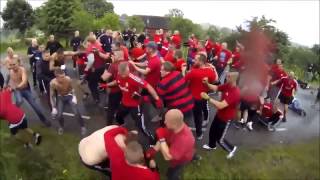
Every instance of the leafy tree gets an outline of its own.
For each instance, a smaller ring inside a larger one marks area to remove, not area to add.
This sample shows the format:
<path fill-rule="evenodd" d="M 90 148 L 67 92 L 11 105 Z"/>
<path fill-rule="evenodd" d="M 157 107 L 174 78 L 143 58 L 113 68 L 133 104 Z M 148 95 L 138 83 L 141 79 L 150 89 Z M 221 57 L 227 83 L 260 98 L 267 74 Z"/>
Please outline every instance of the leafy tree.
<path fill-rule="evenodd" d="M 214 40 L 215 41 L 219 41 L 221 40 L 221 36 L 222 36 L 221 32 L 216 26 L 212 25 L 210 25 L 206 32 L 206 35 L 210 37 L 210 39 Z"/>
<path fill-rule="evenodd" d="M 7 3 L 6 7 L 1 14 L 2 18 L 5 22 L 4 24 L 4 28 L 9 29 L 18 29 L 21 33 L 25 32 L 27 28 L 31 27 L 34 23 L 34 12 L 31 6 L 27 1 L 23 0 L 8 0 Z"/>
<path fill-rule="evenodd" d="M 94 16 L 90 14 L 86 11 L 85 10 L 82 10 L 74 12 L 73 17 L 74 20 L 72 21 L 71 26 L 74 30 L 79 30 L 81 35 L 82 36 L 86 36 L 89 32 L 93 30 L 94 24 Z"/>
<path fill-rule="evenodd" d="M 184 14 L 182 10 L 175 8 L 173 9 L 169 9 L 169 14 L 167 14 L 164 16 L 171 17 L 176 17 L 183 18 Z"/>
<path fill-rule="evenodd" d="M 127 23 L 129 28 L 136 28 L 137 32 L 142 32 L 144 30 L 145 26 L 144 21 L 138 16 L 131 16 L 127 18 Z"/>
<path fill-rule="evenodd" d="M 180 17 L 172 17 L 171 19 L 170 17 L 169 28 L 172 30 L 179 30 L 180 33 L 184 40 L 187 40 L 190 34 L 194 32 L 193 31 L 195 28 L 193 22 L 191 20 L 182 18 Z"/>
<path fill-rule="evenodd" d="M 320 45 L 318 44 L 314 44 L 312 48 L 311 49 L 315 54 L 319 56 L 320 54 Z"/>
<path fill-rule="evenodd" d="M 61 37 L 66 37 L 70 36 L 73 32 L 74 30 L 71 24 L 72 24 L 73 21 L 75 17 L 73 16 L 74 12 L 79 11 L 80 9 L 80 5 L 78 1 L 76 0 L 60 1 L 62 0 L 48 0 L 37 12 L 38 17 L 40 20 L 39 28 L 48 34 L 53 34 L 57 35 Z"/>
<path fill-rule="evenodd" d="M 104 28 L 116 30 L 120 28 L 120 24 L 119 17 L 117 14 L 111 13 L 106 13 L 103 17 L 98 19 L 94 20 L 94 24 L 93 29 L 97 30 L 102 29 L 106 29 Z"/>
<path fill-rule="evenodd" d="M 105 0 L 81 0 L 82 3 L 85 10 L 92 15 L 97 18 L 102 18 L 107 13 L 114 13 L 114 8 L 113 4 L 108 2 Z"/>

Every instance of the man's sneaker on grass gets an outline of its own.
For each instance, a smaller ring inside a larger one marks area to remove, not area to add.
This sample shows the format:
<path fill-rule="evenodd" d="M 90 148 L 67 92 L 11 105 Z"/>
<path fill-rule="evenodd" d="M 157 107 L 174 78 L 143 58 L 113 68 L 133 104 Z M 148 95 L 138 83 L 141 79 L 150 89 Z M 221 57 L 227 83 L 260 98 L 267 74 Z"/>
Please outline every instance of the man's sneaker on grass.
<path fill-rule="evenodd" d="M 205 144 L 201 147 L 204 149 L 209 151 L 214 150 L 217 148 L 215 147 L 211 147 L 207 144 Z"/>
<path fill-rule="evenodd" d="M 237 149 L 237 146 L 234 146 L 233 150 L 228 154 L 226 158 L 229 159 L 231 159 L 234 155 Z"/>
<path fill-rule="evenodd" d="M 33 148 L 32 144 L 28 143 L 26 143 L 22 146 L 24 146 L 24 148 L 29 149 Z"/>
<path fill-rule="evenodd" d="M 42 137 L 39 133 L 35 133 L 34 136 L 34 141 L 35 145 L 40 145 L 41 141 L 42 141 Z"/>
<path fill-rule="evenodd" d="M 203 138 L 203 132 L 201 135 L 197 136 L 197 140 L 202 140 Z"/>
<path fill-rule="evenodd" d="M 64 131 L 65 130 L 61 127 L 59 128 L 58 129 L 58 135 L 63 135 Z"/>
<path fill-rule="evenodd" d="M 86 135 L 87 130 L 86 127 L 81 127 L 81 134 L 82 136 Z"/>

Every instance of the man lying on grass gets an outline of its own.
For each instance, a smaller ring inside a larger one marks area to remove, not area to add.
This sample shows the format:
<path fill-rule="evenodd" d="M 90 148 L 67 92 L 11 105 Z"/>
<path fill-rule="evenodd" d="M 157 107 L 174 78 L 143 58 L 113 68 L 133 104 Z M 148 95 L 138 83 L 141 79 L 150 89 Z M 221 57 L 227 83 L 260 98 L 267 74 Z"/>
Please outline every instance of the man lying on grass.
<path fill-rule="evenodd" d="M 0 87 L 0 119 L 7 121 L 9 124 L 9 128 L 12 135 L 19 141 L 23 143 L 26 148 L 28 148 L 32 147 L 31 143 L 33 138 L 35 146 L 36 145 L 40 145 L 42 136 L 38 133 L 35 133 L 32 129 L 28 128 L 27 119 L 25 116 L 24 112 L 18 107 L 14 104 L 12 103 L 11 94 L 11 90 L 9 89 L 1 89 Z"/>
<path fill-rule="evenodd" d="M 128 132 L 125 128 L 119 126 L 114 125 L 108 126 L 93 133 L 89 136 L 81 140 L 79 144 L 79 151 L 80 157 L 85 166 L 91 169 L 99 171 L 110 177 L 114 180 L 156 180 L 160 179 L 159 173 L 150 169 L 146 166 L 143 150 L 141 146 L 136 139 L 137 133 L 132 132 Z M 150 166 L 155 167 L 155 162 L 150 160 Z"/>

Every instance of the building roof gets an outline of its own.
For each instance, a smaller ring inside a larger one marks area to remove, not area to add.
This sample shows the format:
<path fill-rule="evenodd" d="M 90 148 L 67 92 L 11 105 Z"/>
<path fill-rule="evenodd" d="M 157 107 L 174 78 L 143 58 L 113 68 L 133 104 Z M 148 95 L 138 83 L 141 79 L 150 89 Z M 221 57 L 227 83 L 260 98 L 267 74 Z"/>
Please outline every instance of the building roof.
<path fill-rule="evenodd" d="M 143 20 L 145 24 L 145 28 L 150 29 L 161 29 L 168 30 L 169 28 L 169 19 L 168 17 L 156 16 L 139 15 L 136 16 L 140 17 Z"/>

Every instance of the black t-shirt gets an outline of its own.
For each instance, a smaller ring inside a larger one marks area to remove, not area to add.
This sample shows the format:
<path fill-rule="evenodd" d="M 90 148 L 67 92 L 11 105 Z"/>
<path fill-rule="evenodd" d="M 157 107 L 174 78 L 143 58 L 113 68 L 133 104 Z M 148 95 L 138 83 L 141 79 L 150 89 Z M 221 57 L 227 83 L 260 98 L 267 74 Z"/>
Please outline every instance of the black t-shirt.
<path fill-rule="evenodd" d="M 59 48 L 62 48 L 62 45 L 57 41 L 52 41 L 54 42 L 48 41 L 47 43 L 46 50 L 49 50 L 51 55 L 56 52 Z"/>
<path fill-rule="evenodd" d="M 81 37 L 73 37 L 70 43 L 70 44 L 73 48 L 73 51 L 77 51 L 79 48 L 82 41 Z"/>
<path fill-rule="evenodd" d="M 53 79 L 54 78 L 54 74 L 53 71 L 50 71 L 49 62 L 50 61 L 43 61 L 45 60 L 41 61 L 40 65 L 41 73 L 43 76 L 45 78 L 49 80 L 49 79 Z"/>
<path fill-rule="evenodd" d="M 144 34 L 140 34 L 137 39 L 138 42 L 143 44 L 145 39 L 146 38 Z"/>
<path fill-rule="evenodd" d="M 30 55 L 32 54 L 33 55 L 30 59 L 29 57 L 30 61 L 34 62 L 32 61 L 35 61 L 35 56 L 38 50 L 38 46 L 35 47 L 31 46 L 29 48 L 28 46 L 27 54 Z"/>
<path fill-rule="evenodd" d="M 104 34 L 104 36 L 103 34 L 100 38 L 100 43 L 102 44 L 102 48 L 103 48 L 105 52 L 111 52 L 112 38 L 113 37 Z"/>

